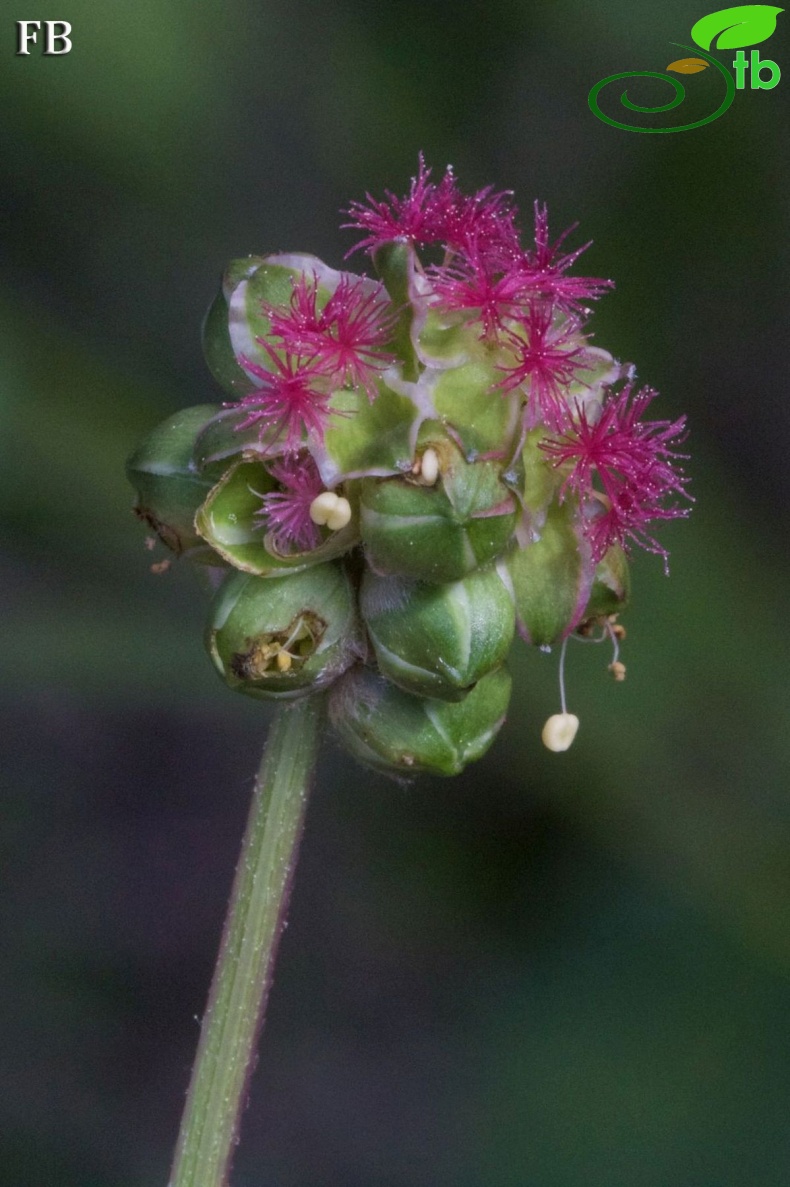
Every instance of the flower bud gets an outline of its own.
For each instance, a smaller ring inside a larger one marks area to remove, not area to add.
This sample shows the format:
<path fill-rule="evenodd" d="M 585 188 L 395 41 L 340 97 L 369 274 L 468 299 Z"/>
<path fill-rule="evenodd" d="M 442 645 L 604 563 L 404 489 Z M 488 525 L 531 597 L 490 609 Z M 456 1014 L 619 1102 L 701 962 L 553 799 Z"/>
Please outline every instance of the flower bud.
<path fill-rule="evenodd" d="M 578 529 L 576 509 L 573 500 L 567 499 L 562 503 L 555 501 L 549 506 L 538 537 L 523 547 L 515 547 L 499 566 L 501 573 L 509 575 L 513 590 L 518 628 L 526 641 L 538 645 L 548 645 L 567 634 L 581 618 L 589 596 L 593 570 L 589 547 Z"/>
<path fill-rule="evenodd" d="M 204 545 L 194 526 L 195 515 L 217 479 L 198 471 L 193 456 L 196 439 L 206 424 L 219 411 L 214 405 L 202 405 L 184 409 L 174 414 L 150 433 L 127 462 L 127 475 L 138 496 L 134 512 L 152 528 L 167 547 L 180 554 Z M 217 557 L 211 554 L 210 563 L 217 564 Z M 202 551 L 208 555 L 210 550 L 203 546 Z"/>
<path fill-rule="evenodd" d="M 445 439 L 425 444 L 436 452 L 439 462 L 438 480 L 430 487 L 413 478 L 365 479 L 361 487 L 361 531 L 369 563 L 379 574 L 396 574 L 432 582 L 451 582 L 486 564 L 503 552 L 512 537 L 517 515 L 515 497 L 502 481 L 500 465 L 491 461 L 467 462 L 455 446 Z"/>
<path fill-rule="evenodd" d="M 511 690 L 511 677 L 503 666 L 483 677 L 462 701 L 453 703 L 413 696 L 402 691 L 369 668 L 358 666 L 349 671 L 331 690 L 329 706 L 330 717 L 344 744 L 360 761 L 377 769 L 407 775 L 423 772 L 441 775 L 454 775 L 485 753 L 504 721 Z"/>
<path fill-rule="evenodd" d="M 366 572 L 362 586 L 360 608 L 382 673 L 406 691 L 422 696 L 458 701 L 487 673 L 498 667 L 506 659 L 514 633 L 515 615 L 511 596 L 493 567 L 475 571 L 457 582 L 439 585 L 423 583 L 400 577 L 382 577 Z"/>
<path fill-rule="evenodd" d="M 234 571 L 221 586 L 210 608 L 205 644 L 218 671 L 231 688 L 259 698 L 290 699 L 321 689 L 337 678 L 359 656 L 360 638 L 350 581 L 341 565 L 325 564 L 283 577 L 265 578 Z"/>

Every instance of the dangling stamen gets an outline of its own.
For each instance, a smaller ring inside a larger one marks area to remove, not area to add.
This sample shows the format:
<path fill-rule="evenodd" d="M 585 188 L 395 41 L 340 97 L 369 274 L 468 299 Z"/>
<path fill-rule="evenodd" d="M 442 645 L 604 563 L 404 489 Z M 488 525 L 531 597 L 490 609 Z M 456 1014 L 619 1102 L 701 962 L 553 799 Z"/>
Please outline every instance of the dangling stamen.
<path fill-rule="evenodd" d="M 626 676 L 626 667 L 619 659 L 619 641 L 624 635 L 624 629 L 615 625 L 607 618 L 605 625 L 606 631 L 613 644 L 613 657 L 611 662 L 608 666 L 608 670 L 617 682 L 622 682 Z"/>
<path fill-rule="evenodd" d="M 553 715 L 547 720 L 543 728 L 541 737 L 544 744 L 548 749 L 554 752 L 562 752 L 568 750 L 574 739 L 579 727 L 579 718 L 575 715 L 567 712 L 564 673 L 568 636 L 562 642 L 559 665 L 559 678 L 561 709 L 561 713 Z"/>

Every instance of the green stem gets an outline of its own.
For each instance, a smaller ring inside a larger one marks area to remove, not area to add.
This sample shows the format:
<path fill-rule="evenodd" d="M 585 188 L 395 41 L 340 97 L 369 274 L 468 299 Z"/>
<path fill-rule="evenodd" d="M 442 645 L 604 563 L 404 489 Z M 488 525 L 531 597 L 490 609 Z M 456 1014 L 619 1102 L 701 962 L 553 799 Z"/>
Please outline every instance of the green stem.
<path fill-rule="evenodd" d="M 227 1187 L 231 1158 L 238 1139 L 239 1125 L 271 981 L 277 945 L 283 926 L 317 748 L 323 698 L 313 696 L 279 710 L 271 727 L 258 776 L 201 1033 L 170 1180 L 170 1187 Z"/>

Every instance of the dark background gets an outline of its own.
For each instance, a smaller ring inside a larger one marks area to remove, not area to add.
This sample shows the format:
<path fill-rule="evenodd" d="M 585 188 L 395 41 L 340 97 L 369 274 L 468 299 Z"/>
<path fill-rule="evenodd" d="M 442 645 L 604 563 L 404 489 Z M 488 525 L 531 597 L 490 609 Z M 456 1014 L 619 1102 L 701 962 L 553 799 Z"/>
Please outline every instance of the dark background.
<path fill-rule="evenodd" d="M 3 757 L 0 969 L 1 1187 L 163 1187 L 268 711 L 222 687 L 202 651 L 203 600 L 186 569 L 152 577 L 122 466 L 138 439 L 174 408 L 218 398 L 199 354 L 199 323 L 228 258 L 279 249 L 311 251 L 337 266 L 352 240 L 337 214 L 350 198 L 407 186 L 420 148 L 439 171 L 450 160 L 465 185 L 514 188 L 525 212 L 536 196 L 548 202 L 554 230 L 581 219 L 575 243 L 595 239 L 580 270 L 618 280 L 592 319 L 597 340 L 663 392 L 655 416 L 690 415 L 694 514 L 661 532 L 673 556 L 669 581 L 657 557 L 636 558 L 624 686 L 610 682 L 601 650 L 575 647 L 569 657 L 570 704 L 583 723 L 573 751 L 556 757 L 541 748 L 540 725 L 557 708 L 556 659 L 518 649 L 511 717 L 489 756 L 458 779 L 400 786 L 362 771 L 328 741 L 309 815 L 291 911 L 233 1184 L 245 1187 L 780 1187 L 790 1173 L 790 738 L 787 631 L 788 77 L 773 91 L 743 91 L 718 122 L 684 135 L 638 136 L 597 122 L 585 104 L 590 85 L 618 69 L 664 69 L 705 9 L 686 4 L 409 0 L 402 3 L 144 0 L 133 5 L 72 0 L 57 10 L 19 9 L 0 28 L 2 247 L 0 385 L 0 500 Z M 15 18 L 71 20 L 75 48 L 64 58 L 14 57 Z M 785 14 L 761 53 L 790 69 Z"/>

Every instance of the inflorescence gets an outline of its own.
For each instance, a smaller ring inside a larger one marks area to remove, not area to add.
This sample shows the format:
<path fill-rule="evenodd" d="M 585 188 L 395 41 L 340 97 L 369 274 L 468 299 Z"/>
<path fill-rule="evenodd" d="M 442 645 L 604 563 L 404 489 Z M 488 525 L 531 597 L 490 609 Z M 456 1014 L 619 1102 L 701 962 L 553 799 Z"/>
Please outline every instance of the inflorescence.
<path fill-rule="evenodd" d="M 230 397 L 222 408 L 194 409 L 150 439 L 147 450 L 179 453 L 178 513 L 173 512 L 144 447 L 129 464 L 140 495 L 138 510 L 168 544 L 224 576 L 214 607 L 208 647 L 223 678 L 253 696 L 298 696 L 332 685 L 331 714 L 340 735 L 362 760 L 390 769 L 454 771 L 486 748 L 501 722 L 506 697 L 503 661 L 513 629 L 544 649 L 571 636 L 619 639 L 616 617 L 628 598 L 627 552 L 636 544 L 668 560 L 652 525 L 688 515 L 687 480 L 681 467 L 686 419 L 646 420 L 655 391 L 635 386 L 634 370 L 592 343 L 586 327 L 592 304 L 613 286 L 610 280 L 570 274 L 586 246 L 567 251 L 568 231 L 551 242 L 546 206 L 535 203 L 532 242 L 523 245 L 512 193 L 487 187 L 467 196 L 460 190 L 450 166 L 436 182 L 421 158 L 407 195 L 351 202 L 344 225 L 362 235 L 350 252 L 367 253 L 379 278 L 334 270 L 312 256 L 292 252 L 234 261 L 206 321 L 205 344 L 209 366 Z M 252 679 L 237 647 L 274 653 L 291 634 L 300 641 L 299 661 L 266 668 Z M 543 737 L 551 749 L 567 748 L 579 723 L 564 708 Z M 319 605 L 308 583 L 317 573 L 337 605 Z M 482 630 L 479 617 L 496 612 L 500 633 Z M 610 670 L 619 681 L 626 672 L 616 652 Z"/>

